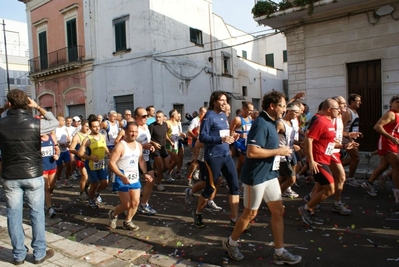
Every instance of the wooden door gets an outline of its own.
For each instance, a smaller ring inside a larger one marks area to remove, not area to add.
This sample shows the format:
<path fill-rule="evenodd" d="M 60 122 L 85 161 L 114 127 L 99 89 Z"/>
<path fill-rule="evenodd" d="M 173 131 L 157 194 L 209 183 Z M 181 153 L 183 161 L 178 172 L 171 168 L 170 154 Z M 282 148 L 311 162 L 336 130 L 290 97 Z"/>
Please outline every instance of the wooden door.
<path fill-rule="evenodd" d="M 376 122 L 380 119 L 382 110 L 381 74 L 381 60 L 374 60 L 372 61 L 360 62 L 347 64 L 348 78 L 348 94 L 355 93 L 361 96 L 362 103 L 358 111 L 360 120 L 360 130 L 363 134 L 363 138 L 357 140 L 360 144 L 359 151 L 373 151 L 377 149 L 377 144 L 379 136 L 377 132 L 373 128 Z"/>

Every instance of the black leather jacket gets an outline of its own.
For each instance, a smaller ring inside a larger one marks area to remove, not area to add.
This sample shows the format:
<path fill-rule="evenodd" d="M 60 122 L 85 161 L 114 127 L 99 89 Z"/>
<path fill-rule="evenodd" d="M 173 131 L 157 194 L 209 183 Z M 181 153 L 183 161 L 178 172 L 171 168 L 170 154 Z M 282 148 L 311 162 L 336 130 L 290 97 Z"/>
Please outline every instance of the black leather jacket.
<path fill-rule="evenodd" d="M 16 179 L 26 179 L 38 177 L 43 175 L 40 132 L 40 120 L 35 118 L 25 110 L 21 109 L 13 109 L 8 111 L 8 116 L 4 118 L 0 119 L 0 147 L 2 155 L 2 178 L 7 180 Z"/>

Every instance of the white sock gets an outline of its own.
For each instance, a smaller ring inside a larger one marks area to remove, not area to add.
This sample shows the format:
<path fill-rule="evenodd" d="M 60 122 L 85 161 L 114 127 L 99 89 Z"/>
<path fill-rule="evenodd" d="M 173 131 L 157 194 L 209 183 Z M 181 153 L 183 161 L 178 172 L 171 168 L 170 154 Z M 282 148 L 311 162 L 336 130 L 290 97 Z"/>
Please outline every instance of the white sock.
<path fill-rule="evenodd" d="M 284 251 L 284 247 L 280 248 L 276 249 L 275 247 L 275 253 L 277 256 L 281 256 L 282 255 Z"/>
<path fill-rule="evenodd" d="M 208 200 L 207 204 L 208 202 L 208 205 L 210 205 L 215 201 L 211 200 Z"/>
<path fill-rule="evenodd" d="M 341 204 L 341 201 L 334 201 L 334 203 L 336 206 Z"/>
<path fill-rule="evenodd" d="M 233 240 L 232 241 L 231 235 L 228 240 L 229 245 L 232 246 L 237 246 L 238 244 L 238 242 Z"/>

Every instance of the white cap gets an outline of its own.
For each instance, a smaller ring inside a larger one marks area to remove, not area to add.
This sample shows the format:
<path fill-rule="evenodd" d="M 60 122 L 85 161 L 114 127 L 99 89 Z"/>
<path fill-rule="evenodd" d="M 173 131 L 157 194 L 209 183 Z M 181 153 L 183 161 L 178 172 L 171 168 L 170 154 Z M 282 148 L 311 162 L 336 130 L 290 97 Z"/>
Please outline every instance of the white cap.
<path fill-rule="evenodd" d="M 74 116 L 73 119 L 73 121 L 81 121 L 80 117 L 76 116 Z"/>

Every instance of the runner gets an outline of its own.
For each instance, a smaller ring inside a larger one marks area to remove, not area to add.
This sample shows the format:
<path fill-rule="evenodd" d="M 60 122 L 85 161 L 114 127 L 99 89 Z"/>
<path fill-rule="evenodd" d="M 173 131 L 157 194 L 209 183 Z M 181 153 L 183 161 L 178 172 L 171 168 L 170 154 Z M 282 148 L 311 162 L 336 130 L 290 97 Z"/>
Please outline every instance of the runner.
<path fill-rule="evenodd" d="M 116 145 L 111 155 L 109 164 L 111 171 L 115 173 L 116 177 L 113 188 L 118 191 L 120 202 L 120 204 L 116 206 L 114 211 L 112 210 L 109 211 L 109 223 L 111 228 L 114 229 L 117 227 L 117 219 L 119 214 L 127 210 L 126 220 L 123 223 L 123 228 L 129 230 L 136 231 L 140 228 L 132 222 L 132 219 L 136 213 L 139 203 L 140 194 L 139 167 L 144 174 L 145 180 L 151 182 L 153 178 L 148 174 L 146 164 L 142 154 L 142 146 L 136 140 L 138 133 L 138 125 L 132 121 L 127 124 L 125 139 Z"/>
<path fill-rule="evenodd" d="M 97 202 L 101 203 L 102 199 L 99 193 L 106 188 L 108 184 L 108 179 L 107 172 L 105 168 L 105 158 L 109 153 L 104 136 L 100 132 L 100 124 L 97 119 L 89 121 L 90 133 L 84 140 L 78 151 L 77 155 L 82 158 L 86 160 L 85 164 L 87 171 L 90 184 L 88 195 L 89 195 L 89 205 L 94 209 L 98 208 Z"/>

